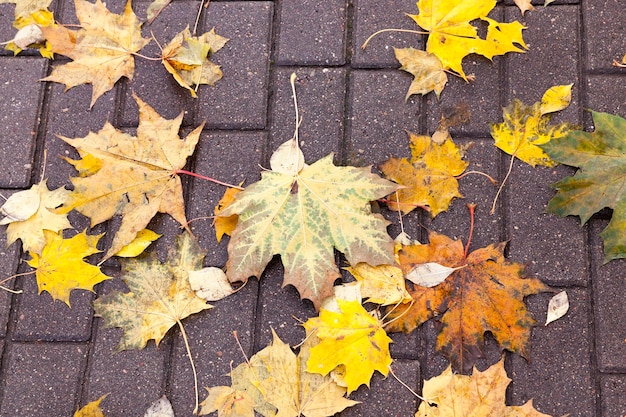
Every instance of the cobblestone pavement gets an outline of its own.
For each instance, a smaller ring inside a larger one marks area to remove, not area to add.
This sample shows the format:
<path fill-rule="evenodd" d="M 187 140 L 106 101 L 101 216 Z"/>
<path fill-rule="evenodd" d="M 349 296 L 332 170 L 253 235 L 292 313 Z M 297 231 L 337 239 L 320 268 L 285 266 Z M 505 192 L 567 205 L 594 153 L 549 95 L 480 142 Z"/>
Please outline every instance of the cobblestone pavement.
<path fill-rule="evenodd" d="M 75 152 L 55 136 L 82 137 L 101 128 L 106 120 L 131 133 L 138 123 L 138 111 L 130 93 L 134 92 L 164 116 L 172 119 L 183 109 L 185 129 L 207 121 L 199 144 L 188 165 L 193 171 L 232 183 L 256 181 L 272 150 L 292 136 L 293 110 L 288 76 L 295 71 L 303 124 L 300 133 L 307 162 L 334 152 L 336 163 L 361 166 L 380 163 L 391 156 L 409 156 L 405 130 L 431 134 L 441 114 L 459 104 L 470 107 L 471 122 L 451 130 L 457 144 L 473 143 L 466 157 L 474 167 L 502 179 L 510 160 L 493 146 L 488 123 L 501 121 L 501 109 L 515 97 L 532 104 L 552 85 L 574 83 L 573 103 L 555 119 L 592 127 L 587 108 L 626 116 L 626 72 L 611 65 L 626 52 L 626 3 L 622 0 L 560 0 L 522 16 L 511 0 L 500 2 L 492 15 L 502 21 L 521 20 L 528 28 L 524 33 L 530 51 L 487 60 L 472 55 L 463 61 L 467 73 L 476 73 L 476 81 L 468 84 L 453 76 L 438 102 L 433 95 L 403 100 L 412 77 L 398 70 L 392 47 L 422 47 L 423 38 L 407 33 L 384 34 L 374 39 L 365 51 L 359 47 L 372 32 L 384 28 L 416 28 L 404 12 L 417 13 L 414 0 L 328 0 L 212 1 L 199 26 L 230 38 L 230 42 L 212 59 L 223 67 L 224 77 L 215 88 L 201 86 L 196 100 L 174 83 L 158 63 L 138 59 L 134 80 L 120 82 L 89 110 L 91 87 L 82 85 L 65 92 L 61 84 L 37 82 L 64 58 L 51 62 L 30 51 L 15 57 L 9 51 L 0 51 L 0 190 L 5 197 L 40 181 L 44 168 L 50 189 L 66 185 L 74 170 L 58 156 L 75 156 Z M 559 218 L 544 211 L 554 192 L 549 185 L 574 171 L 571 167 L 533 168 L 518 162 L 494 216 L 487 213 L 496 190 L 489 183 L 474 179 L 460 182 L 464 197 L 434 219 L 413 213 L 404 220 L 410 234 L 425 241 L 422 226 L 466 240 L 469 223 L 465 202 L 479 203 L 473 248 L 510 239 L 507 256 L 547 283 L 568 291 L 571 307 L 566 317 L 546 327 L 538 326 L 532 332 L 530 361 L 507 353 L 506 368 L 513 381 L 507 393 L 509 404 L 519 405 L 533 397 L 536 409 L 553 416 L 626 416 L 626 261 L 620 260 L 603 265 L 600 233 L 611 213 L 603 211 L 582 228 L 576 218 Z M 77 408 L 109 392 L 102 406 L 107 416 L 141 416 L 151 403 L 166 393 L 179 417 L 191 415 L 194 397 L 192 376 L 180 333 L 172 330 L 157 349 L 152 342 L 143 351 L 112 352 L 123 331 L 104 328 L 90 306 L 96 295 L 83 291 L 72 291 L 71 309 L 44 293 L 38 296 L 35 278 L 28 276 L 14 280 L 20 296 L 0 291 L 0 416 L 71 416 Z M 305 334 L 297 321 L 316 315 L 311 303 L 301 301 L 294 287 L 281 288 L 282 266 L 274 259 L 259 282 L 252 280 L 242 291 L 215 304 L 217 308 L 185 319 L 202 386 L 231 384 L 226 372 L 244 360 L 231 334 L 235 329 L 248 356 L 269 344 L 273 327 L 284 341 L 297 344 Z M 429 323 L 409 336 L 393 334 L 394 371 L 419 393 L 423 379 L 438 375 L 448 364 L 434 352 L 435 330 Z M 363 403 L 343 412 L 341 416 L 413 416 L 419 401 L 391 377 L 386 382 L 377 374 L 368 390 L 363 386 L 352 396 Z M 162 44 L 194 21 L 198 2 L 174 1 L 152 25 L 143 27 L 145 36 L 152 30 Z M 184 178 L 188 219 L 210 215 L 224 188 L 195 178 Z M 226 244 L 217 245 L 210 221 L 193 221 L 192 230 L 208 253 L 205 264 L 223 266 L 226 260 Z M 6 248 L 4 232 L 0 234 L 0 276 L 29 271 L 18 243 Z M 154 245 L 163 256 L 179 227 L 169 216 L 157 216 L 149 226 L 166 235 Z M 0 40 L 12 39 L 13 4 L 0 4 Z M 52 6 L 58 21 L 75 24 L 72 0 L 54 0 Z M 528 297 L 527 303 L 539 322 L 544 322 L 549 294 Z M 490 338 L 482 369 L 498 360 L 498 348 Z M 123 287 L 115 279 L 96 287 L 99 294 Z M 78 231 L 89 225 L 86 219 L 73 214 L 70 221 Z M 148 3 L 136 2 L 133 9 L 143 20 Z M 123 9 L 123 0 L 111 0 L 108 6 L 118 13 Z M 110 222 L 94 231 L 114 230 L 118 223 Z M 104 267 L 107 273 L 116 274 L 115 262 Z M 143 52 L 157 54 L 154 42 Z"/>

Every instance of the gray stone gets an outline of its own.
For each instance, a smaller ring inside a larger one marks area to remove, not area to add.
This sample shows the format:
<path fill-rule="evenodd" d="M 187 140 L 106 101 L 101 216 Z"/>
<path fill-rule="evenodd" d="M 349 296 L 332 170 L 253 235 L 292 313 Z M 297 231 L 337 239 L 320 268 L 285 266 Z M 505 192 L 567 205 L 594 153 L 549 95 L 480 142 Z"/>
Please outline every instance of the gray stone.
<path fill-rule="evenodd" d="M 5 231 L 7 226 L 3 226 L 0 233 L 0 271 L 3 271 L 1 280 L 7 279 L 10 276 L 18 273 L 20 261 L 20 255 L 21 241 L 18 241 L 7 247 L 7 236 Z M 0 289 L 0 335 L 6 335 L 7 325 L 11 307 L 12 297 L 11 293 Z M 3 286 L 10 289 L 17 289 L 17 283 L 19 278 L 15 278 L 1 284 Z M 0 194 L 6 198 L 8 198 L 17 191 L 9 190 L 0 190 Z"/>
<path fill-rule="evenodd" d="M 323 2 L 308 0 L 295 0 L 293 1 L 281 2 L 280 15 L 280 23 L 278 31 L 278 44 L 276 56 L 276 62 L 280 65 L 343 65 L 345 61 L 346 22 L 347 4 L 346 0 L 328 0 Z"/>
<path fill-rule="evenodd" d="M 626 23 L 623 18 L 624 6 L 621 0 L 596 0 L 592 2 L 581 2 L 584 30 L 587 35 L 585 39 L 587 47 L 586 65 L 589 70 L 608 69 L 613 68 L 612 64 L 614 60 L 620 61 L 626 52 L 621 38 L 618 34 L 624 33 L 626 29 Z"/>
<path fill-rule="evenodd" d="M 78 398 L 80 387 L 80 381 L 85 364 L 88 347 L 83 344 L 66 344 L 44 343 L 42 344 L 13 344 L 5 348 L 5 354 L 8 354 L 4 394 L 0 410 L 0 415 L 9 417 L 20 416 L 42 417 L 57 416 L 71 416 L 77 409 Z"/>
<path fill-rule="evenodd" d="M 218 34 L 230 39 L 226 46 L 214 55 L 212 61 L 221 66 L 224 76 L 213 88 L 203 88 L 198 93 L 198 111 L 195 123 L 206 121 L 207 128 L 230 129 L 262 129 L 266 126 L 268 91 L 270 38 L 273 10 L 273 3 L 257 1 L 235 1 L 233 2 L 216 2 L 211 4 L 207 21 L 204 27 L 205 32 L 215 27 Z"/>
<path fill-rule="evenodd" d="M 596 408 L 596 398 L 593 394 L 595 387 L 591 357 L 592 348 L 589 325 L 591 312 L 588 303 L 589 293 L 585 288 L 567 288 L 570 306 L 568 314 L 562 318 L 544 327 L 548 301 L 553 294 L 545 293 L 527 298 L 527 305 L 538 321 L 539 326 L 533 329 L 529 346 L 528 361 L 517 355 L 512 355 L 507 366 L 508 374 L 513 381 L 509 387 L 511 405 L 521 405 L 532 398 L 536 409 L 550 415 L 559 416 L 569 413 L 571 417 L 594 416 Z"/>
<path fill-rule="evenodd" d="M 614 75 L 591 75 L 587 77 L 587 85 L 586 89 L 587 101 L 587 105 L 586 109 L 598 112 L 606 112 L 626 118 L 626 103 L 624 103 L 623 98 L 626 93 L 626 83 L 623 83 L 624 75 L 612 74 Z M 585 110 L 585 131 L 594 131 L 591 113 Z"/>
<path fill-rule="evenodd" d="M 288 69 L 278 68 L 274 74 L 273 111 L 271 121 L 271 141 L 270 150 L 274 151 L 281 144 L 294 136 L 295 117 L 292 92 L 289 79 L 291 74 L 295 72 L 298 78 L 295 84 L 298 102 L 299 114 L 302 120 L 299 130 L 300 145 L 304 153 L 306 162 L 310 164 L 334 151 L 336 162 L 340 156 L 344 130 L 345 74 L 344 69 L 318 68 L 302 68 Z"/>
<path fill-rule="evenodd" d="M 36 138 L 40 121 L 40 111 L 43 94 L 44 84 L 37 81 L 45 76 L 47 65 L 46 59 L 40 58 L 23 58 L 19 59 L 5 58 L 0 58 L 0 97 L 4 97 L 0 103 L 0 163 L 2 170 L 0 177 L 0 187 L 14 188 L 26 187 L 30 184 Z"/>
<path fill-rule="evenodd" d="M 351 67 L 356 68 L 376 68 L 391 67 L 396 68 L 401 66 L 395 58 L 394 48 L 403 48 L 412 47 L 418 49 L 424 49 L 422 35 L 410 33 L 396 32 L 388 32 L 377 35 L 370 41 L 364 50 L 362 46 L 369 36 L 380 30 L 387 29 L 423 30 L 405 13 L 417 14 L 416 2 L 412 0 L 355 0 L 354 5 L 354 10 L 352 38 L 352 52 Z"/>
<path fill-rule="evenodd" d="M 598 367 L 601 372 L 626 372 L 626 327 L 623 320 L 626 314 L 626 307 L 623 295 L 626 282 L 626 259 L 614 260 L 604 264 L 603 241 L 599 233 L 609 224 L 606 220 L 594 220 L 590 224 L 590 240 L 593 270 L 594 306 L 594 319 L 596 334 L 596 350 Z"/>
<path fill-rule="evenodd" d="M 600 380 L 600 391 L 603 416 L 619 416 L 624 414 L 624 410 L 626 410 L 626 397 L 624 394 L 626 391 L 626 375 L 622 374 L 617 375 L 601 375 Z"/>

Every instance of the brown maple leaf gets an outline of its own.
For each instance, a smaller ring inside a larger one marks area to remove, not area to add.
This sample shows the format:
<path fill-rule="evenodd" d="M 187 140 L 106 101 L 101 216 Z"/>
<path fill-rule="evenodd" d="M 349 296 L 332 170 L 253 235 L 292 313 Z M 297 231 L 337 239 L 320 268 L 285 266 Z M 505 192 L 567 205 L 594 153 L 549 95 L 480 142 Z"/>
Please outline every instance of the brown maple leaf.
<path fill-rule="evenodd" d="M 416 285 L 410 292 L 414 300 L 412 304 L 401 305 L 390 313 L 388 330 L 410 332 L 432 317 L 441 323 L 441 329 L 437 339 L 437 347 L 451 362 L 454 368 L 463 372 L 469 372 L 477 359 L 481 358 L 485 332 L 491 332 L 501 348 L 527 357 L 526 347 L 530 336 L 530 328 L 535 324 L 522 299 L 529 295 L 550 290 L 538 279 L 524 276 L 522 266 L 506 260 L 503 253 L 506 242 L 479 249 L 466 256 L 461 242 L 434 232 L 429 233 L 430 244 L 408 246 L 399 251 L 398 258 L 405 275 L 417 265 L 433 262 L 452 268 L 463 267 L 454 271 L 440 284 L 430 288 Z"/>
<path fill-rule="evenodd" d="M 111 89 L 122 76 L 132 79 L 134 71 L 134 54 L 144 47 L 150 40 L 141 36 L 141 23 L 132 10 L 131 0 L 127 2 L 123 15 L 112 14 L 100 0 L 93 4 L 85 0 L 75 0 L 76 14 L 83 28 L 74 32 L 61 24 L 41 28 L 45 38 L 50 44 L 53 52 L 69 57 L 74 61 L 55 67 L 50 75 L 42 80 L 63 83 L 68 89 L 81 84 L 92 84 L 93 88 L 90 108 L 100 96 Z"/>
<path fill-rule="evenodd" d="M 71 139 L 63 137 L 60 138 L 77 149 L 83 159 L 72 162 L 79 171 L 79 176 L 71 179 L 74 189 L 61 209 L 66 212 L 74 209 L 91 218 L 92 227 L 118 214 L 122 216 L 121 224 L 105 257 L 109 258 L 134 239 L 139 231 L 143 230 L 157 212 L 168 213 L 181 224 L 186 225 L 181 179 L 176 172 L 185 165 L 187 157 L 192 154 L 199 139 L 202 125 L 195 129 L 182 141 L 178 134 L 183 116 L 182 112 L 176 119 L 166 120 L 147 104 L 135 97 L 139 107 L 140 119 L 136 137 L 121 132 L 108 123 L 97 133 L 90 133 L 84 138 Z"/>

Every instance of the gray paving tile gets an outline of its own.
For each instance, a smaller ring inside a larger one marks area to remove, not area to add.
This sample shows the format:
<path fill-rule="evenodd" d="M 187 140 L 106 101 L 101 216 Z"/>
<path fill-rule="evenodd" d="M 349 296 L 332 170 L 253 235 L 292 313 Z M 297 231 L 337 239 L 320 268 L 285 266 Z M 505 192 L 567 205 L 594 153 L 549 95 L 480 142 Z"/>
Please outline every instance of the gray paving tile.
<path fill-rule="evenodd" d="M 123 109 L 120 119 L 120 123 L 125 126 L 137 126 L 139 117 L 136 103 L 132 96 L 133 92 L 165 118 L 172 119 L 184 111 L 183 126 L 192 124 L 195 109 L 197 102 L 188 91 L 181 87 L 167 71 L 160 61 L 149 61 L 136 56 L 135 61 L 135 72 L 132 80 L 126 83 L 123 105 Z M 199 3 L 194 1 L 186 1 L 184 2 L 173 2 L 166 7 L 152 24 L 143 24 L 142 29 L 143 38 L 150 38 L 152 32 L 161 46 L 165 47 L 174 37 L 178 33 L 189 26 L 192 31 Z M 141 54 L 151 57 L 158 57 L 162 53 L 154 40 L 142 49 Z M 145 16 L 145 11 L 150 3 L 135 3 L 134 9 L 139 16 Z M 213 88 L 208 86 L 201 86 L 200 89 Z M 216 32 L 220 34 L 218 27 Z"/>
<path fill-rule="evenodd" d="M 608 221 L 593 219 L 590 226 L 590 240 L 594 278 L 593 282 L 594 294 L 594 320 L 596 332 L 596 350 L 598 367 L 601 372 L 626 372 L 626 327 L 622 318 L 626 315 L 626 307 L 623 302 L 626 279 L 626 261 L 622 259 L 609 262 L 604 265 L 603 243 L 600 233 L 608 225 Z"/>
<path fill-rule="evenodd" d="M 346 154 L 344 158 L 348 164 L 358 166 L 381 163 L 392 156 L 396 157 L 409 156 L 406 130 L 417 133 L 421 132 L 420 119 L 421 115 L 419 101 L 413 98 L 405 102 L 405 93 L 410 81 L 411 76 L 394 70 L 378 70 L 374 71 L 356 70 L 350 74 L 350 97 L 348 103 L 350 110 L 349 129 L 348 134 L 349 142 L 346 146 Z"/>
<path fill-rule="evenodd" d="M 577 218 L 571 217 L 563 218 L 545 212 L 548 202 L 555 194 L 550 185 L 568 175 L 572 175 L 574 171 L 571 167 L 559 166 L 552 168 L 538 167 L 534 168 L 516 160 L 505 191 L 509 201 L 507 213 L 508 217 L 507 233 L 510 239 L 509 252 L 510 258 L 527 266 L 527 273 L 539 278 L 551 285 L 580 285 L 585 286 L 587 282 L 588 266 L 587 251 L 585 241 L 585 229 L 581 227 Z"/>
<path fill-rule="evenodd" d="M 260 179 L 262 150 L 265 146 L 266 134 L 253 132 L 204 132 L 196 149 L 196 158 L 193 171 L 199 174 L 210 177 L 235 185 L 244 182 L 244 186 L 250 185 Z M 222 267 L 226 264 L 228 237 L 224 236 L 223 240 L 218 244 L 215 235 L 215 230 L 212 223 L 213 210 L 225 192 L 226 187 L 198 178 L 191 178 L 187 212 L 191 230 L 198 239 L 199 243 L 208 253 L 205 259 L 205 265 Z"/>
<path fill-rule="evenodd" d="M 586 67 L 591 70 L 612 68 L 613 60 L 620 60 L 626 52 L 621 37 L 615 35 L 624 31 L 624 18 L 623 20 L 624 5 L 620 0 L 598 0 L 591 2 L 582 2 L 581 6 L 585 33 L 589 34 L 585 39 L 587 46 Z"/>
<path fill-rule="evenodd" d="M 299 131 L 300 144 L 305 156 L 305 161 L 310 164 L 334 151 L 337 162 L 343 139 L 344 124 L 345 86 L 345 73 L 344 69 L 320 68 L 293 68 L 288 69 L 278 68 L 274 73 L 273 111 L 270 134 L 271 140 L 270 151 L 274 150 L 282 143 L 294 137 L 295 117 L 292 93 L 289 78 L 294 71 L 297 75 L 296 88 L 300 116 L 302 120 Z"/>
<path fill-rule="evenodd" d="M 377 371 L 372 378 L 369 388 L 362 386 L 356 391 L 350 395 L 350 399 L 362 402 L 352 407 L 347 409 L 340 413 L 341 417 L 380 416 L 406 416 L 415 414 L 418 400 L 390 374 L 385 378 Z M 392 365 L 392 369 L 398 378 L 416 392 L 419 392 L 420 378 L 419 362 L 412 360 L 397 360 Z"/>
<path fill-rule="evenodd" d="M 17 317 L 13 339 L 19 341 L 66 341 L 81 342 L 89 340 L 91 333 L 91 326 L 93 314 L 91 303 L 94 297 L 92 292 L 81 290 L 72 290 L 70 297 L 71 309 L 62 301 L 58 300 L 54 301 L 48 292 L 42 292 L 39 296 L 35 276 L 28 276 L 23 281 L 23 288 L 16 317 Z"/>
<path fill-rule="evenodd" d="M 276 63 L 280 65 L 343 65 L 345 61 L 345 39 L 347 4 L 347 0 L 330 0 L 323 2 L 308 0 L 281 1 L 276 59 Z"/>
<path fill-rule="evenodd" d="M 6 386 L 0 410 L 0 416 L 18 416 L 47 417 L 52 415 L 59 416 L 71 416 L 76 410 L 77 397 L 80 386 L 80 380 L 87 352 L 87 346 L 83 344 L 12 344 L 8 349 L 9 358 L 6 373 Z"/>
<path fill-rule="evenodd" d="M 230 387 L 231 379 L 227 375 L 231 369 L 244 362 L 245 359 L 233 335 L 233 331 L 237 332 L 239 341 L 248 356 L 253 355 L 252 349 L 258 284 L 253 277 L 245 287 L 237 293 L 219 301 L 210 303 L 214 308 L 187 318 L 183 322 L 197 370 L 200 389 L 200 401 L 207 397 L 205 387 L 225 385 Z M 173 352 L 169 362 L 170 366 L 168 385 L 168 394 L 177 416 L 191 415 L 194 405 L 193 375 L 183 340 L 177 330 Z"/>
<path fill-rule="evenodd" d="M 626 76 L 614 74 L 612 75 L 591 75 L 587 77 L 586 100 L 587 105 L 585 109 L 601 112 L 605 112 L 621 116 L 626 118 L 626 103 L 624 103 L 623 98 L 626 93 Z M 585 130 L 590 131 L 594 131 L 591 114 L 585 110 Z"/>
<path fill-rule="evenodd" d="M 47 66 L 46 60 L 42 58 L 0 58 L 0 97 L 4 97 L 0 104 L 0 164 L 3 168 L 0 177 L 0 187 L 14 188 L 27 187 L 30 183 L 35 147 L 35 141 L 40 120 L 40 113 L 44 84 L 37 81 L 44 77 Z"/>
<path fill-rule="evenodd" d="M 569 107 L 553 116 L 553 122 L 564 121 L 575 124 L 581 123 L 578 97 L 581 82 L 578 78 L 578 62 L 581 51 L 577 31 L 571 29 L 579 26 L 579 12 L 578 7 L 569 5 L 557 6 L 551 6 L 539 9 L 525 15 L 523 22 L 529 29 L 524 31 L 524 38 L 529 48 L 525 54 L 505 54 L 506 70 L 509 87 L 505 97 L 505 106 L 509 104 L 513 98 L 517 98 L 529 105 L 540 100 L 545 91 L 552 86 L 557 85 L 574 83 L 574 88 L 572 94 L 572 101 Z M 517 18 L 514 7 L 510 7 L 506 9 L 506 19 L 513 19 Z M 500 118 L 493 122 L 500 122 Z"/>
<path fill-rule="evenodd" d="M 5 279 L 12 275 L 17 273 L 20 261 L 21 240 L 7 247 L 6 227 L 0 228 L 0 271 L 2 271 L 2 276 L 1 280 Z M 9 317 L 12 295 L 6 291 L 0 289 L 0 335 L 6 335 L 7 323 Z M 0 285 L 16 290 L 16 280 L 12 279 Z M 0 194 L 8 199 L 15 191 L 11 190 L 0 190 Z"/>
<path fill-rule="evenodd" d="M 170 352 L 168 343 L 170 339 L 166 338 L 157 348 L 153 342 L 149 342 L 145 349 L 115 352 L 116 347 L 123 334 L 123 330 L 119 328 L 104 328 L 102 319 L 97 319 L 97 328 L 92 339 L 92 353 L 89 359 L 89 367 L 88 374 L 85 379 L 86 387 L 82 394 L 83 406 L 87 403 L 95 400 L 108 393 L 108 398 L 101 403 L 101 407 L 106 416 L 114 417 L 128 416 L 129 410 L 134 410 L 133 414 L 140 415 L 155 401 L 164 393 L 165 383 L 165 372 L 166 362 Z M 107 293 L 113 290 L 125 291 L 125 285 L 119 280 L 106 283 L 101 294 Z"/>
<path fill-rule="evenodd" d="M 569 413 L 571 417 L 581 416 L 590 417 L 596 415 L 595 383 L 590 360 L 592 345 L 590 341 L 589 324 L 590 318 L 588 290 L 568 288 L 570 308 L 566 316 L 544 327 L 547 304 L 553 294 L 547 293 L 527 298 L 527 304 L 540 325 L 533 329 L 530 342 L 529 361 L 515 355 L 511 356 L 507 366 L 508 374 L 513 381 L 509 388 L 511 405 L 520 405 L 532 398 L 535 408 L 550 415 L 560 416 Z"/>
<path fill-rule="evenodd" d="M 356 0 L 354 4 L 352 40 L 352 50 L 351 67 L 356 68 L 378 68 L 389 67 L 396 68 L 401 66 L 395 58 L 394 48 L 401 48 L 412 47 L 418 49 L 423 49 L 422 35 L 416 34 L 396 32 L 381 33 L 371 40 L 365 49 L 360 48 L 368 37 L 377 31 L 384 29 L 396 28 L 412 30 L 421 30 L 412 19 L 408 17 L 406 13 L 417 14 L 416 2 L 412 0 Z"/>
<path fill-rule="evenodd" d="M 600 380 L 601 400 L 603 415 L 608 416 L 623 416 L 626 412 L 626 387 L 626 375 L 622 374 L 617 375 L 601 375 Z"/>
<path fill-rule="evenodd" d="M 270 39 L 273 10 L 273 2 L 250 1 L 212 2 L 204 29 L 206 31 L 214 27 L 217 33 L 231 40 L 215 55 L 213 62 L 221 66 L 224 76 L 213 88 L 200 89 L 198 96 L 198 113 L 196 117 L 196 124 L 206 120 L 207 128 L 232 129 L 261 129 L 265 127 L 266 121 L 268 93 Z"/>

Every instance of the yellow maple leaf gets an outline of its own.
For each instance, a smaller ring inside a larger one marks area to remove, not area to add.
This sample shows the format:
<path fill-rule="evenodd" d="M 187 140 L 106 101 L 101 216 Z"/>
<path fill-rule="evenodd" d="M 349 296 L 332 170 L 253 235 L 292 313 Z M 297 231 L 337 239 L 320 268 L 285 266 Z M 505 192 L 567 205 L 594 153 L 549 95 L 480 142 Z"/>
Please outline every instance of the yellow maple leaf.
<path fill-rule="evenodd" d="M 162 235 L 148 229 L 143 229 L 137 233 L 136 238 L 117 252 L 114 256 L 123 257 L 134 257 L 138 256 L 154 241 L 161 237 Z"/>
<path fill-rule="evenodd" d="M 345 366 L 345 373 L 343 379 L 347 385 L 348 395 L 363 384 L 368 386 L 374 371 L 378 371 L 387 377 L 392 360 L 389 351 L 389 345 L 392 341 L 383 330 L 381 322 L 369 314 L 358 301 L 348 301 L 337 299 L 341 313 L 321 309 L 319 317 L 312 318 L 303 324 L 307 332 L 307 338 L 314 334 L 321 342 L 311 347 L 310 357 L 307 363 L 308 372 L 317 373 L 327 375 L 336 368 L 341 365 Z"/>
<path fill-rule="evenodd" d="M 394 48 L 396 58 L 401 64 L 400 69 L 412 74 L 414 77 L 405 98 L 407 101 L 412 94 L 420 94 L 425 95 L 432 91 L 439 97 L 446 84 L 448 79 L 441 62 L 434 54 L 409 47 L 410 48 Z"/>
<path fill-rule="evenodd" d="M 123 14 L 119 15 L 110 12 L 102 1 L 98 0 L 93 4 L 85 0 L 75 0 L 76 14 L 82 27 L 77 31 L 70 30 L 60 24 L 41 28 L 45 38 L 50 44 L 53 52 L 70 57 L 73 61 L 53 68 L 51 75 L 41 80 L 63 83 L 68 89 L 81 84 L 91 83 L 93 88 L 90 108 L 101 95 L 113 88 L 114 84 L 123 76 L 132 79 L 134 71 L 134 54 L 144 47 L 151 39 L 141 37 L 141 23 L 132 10 L 131 0 L 128 1 Z"/>
<path fill-rule="evenodd" d="M 214 209 L 214 213 L 215 217 L 213 223 L 215 230 L 217 242 L 219 243 L 224 234 L 229 235 L 229 237 L 236 227 L 238 220 L 238 216 L 235 214 L 226 217 L 220 216 L 221 212 L 235 200 L 235 196 L 242 190 L 235 188 L 228 187 L 223 196 L 218 203 L 218 204 Z"/>
<path fill-rule="evenodd" d="M 513 417 L 550 417 L 549 415 L 538 412 L 532 405 L 532 399 L 522 406 L 506 406 L 506 389 L 511 381 L 504 368 L 504 357 L 498 362 L 482 372 L 474 368 L 472 376 L 453 374 L 451 365 L 438 376 L 425 380 L 422 395 L 425 400 L 420 405 L 415 417 L 467 417 L 490 416 Z"/>
<path fill-rule="evenodd" d="M 27 47 L 37 47 L 43 57 L 53 59 L 53 54 L 51 48 L 51 44 L 45 40 L 41 27 L 46 27 L 54 24 L 54 18 L 53 13 L 46 8 L 48 2 L 44 2 L 38 6 L 43 8 L 32 11 L 29 15 L 17 17 L 13 24 L 18 31 L 13 40 L 6 45 L 5 49 L 10 50 L 17 54 Z M 37 3 L 33 1 L 33 6 Z"/>
<path fill-rule="evenodd" d="M 67 212 L 74 209 L 91 218 L 91 226 L 97 225 L 119 213 L 122 217 L 121 224 L 105 257 L 109 258 L 134 239 L 139 231 L 143 229 L 157 212 L 169 213 L 175 220 L 186 226 L 182 185 L 176 171 L 184 167 L 187 157 L 192 154 L 199 139 L 202 126 L 195 129 L 184 140 L 180 140 L 178 133 L 183 117 L 182 113 L 174 120 L 163 119 L 156 111 L 135 96 L 139 109 L 140 119 L 136 137 L 117 130 L 108 121 L 98 133 L 91 132 L 84 138 L 71 139 L 63 137 L 60 138 L 77 149 L 83 159 L 73 163 L 79 170 L 79 177 L 71 178 L 74 188 L 61 210 Z"/>
<path fill-rule="evenodd" d="M 345 268 L 354 276 L 357 281 L 361 283 L 361 295 L 369 302 L 384 305 L 395 304 L 399 302 L 410 301 L 411 299 L 410 295 L 407 291 L 404 282 L 404 277 L 400 268 L 394 265 L 384 265 L 372 266 L 366 263 L 360 263 L 352 267 Z"/>
<path fill-rule="evenodd" d="M 528 106 L 516 99 L 507 107 L 503 109 L 504 122 L 491 125 L 491 134 L 495 141 L 495 146 L 507 153 L 533 166 L 540 165 L 551 167 L 557 164 L 537 145 L 543 145 L 553 139 L 562 137 L 573 127 L 569 124 L 565 123 L 557 125 L 549 125 L 549 114 L 566 108 L 570 104 L 572 84 L 554 86 L 546 91 L 541 101 Z"/>
<path fill-rule="evenodd" d="M 452 199 L 456 197 L 462 197 L 458 189 L 458 183 L 455 177 L 463 173 L 468 163 L 462 159 L 462 153 L 450 138 L 446 131 L 444 142 L 438 143 L 427 136 L 419 135 L 408 132 L 412 157 L 409 161 L 407 158 L 391 158 L 380 166 L 384 176 L 406 187 L 399 189 L 396 193 L 389 196 L 387 205 L 392 210 L 408 213 L 419 206 L 428 206 L 432 217 L 447 209 Z"/>
<path fill-rule="evenodd" d="M 82 408 L 74 413 L 73 417 L 105 417 L 105 416 L 100 407 L 101 401 L 109 394 L 105 394 L 97 400 L 90 402 Z"/>
<path fill-rule="evenodd" d="M 420 0 L 416 3 L 420 14 L 414 15 L 409 15 L 418 25 L 429 32 L 426 51 L 436 55 L 440 60 L 444 69 L 451 69 L 467 81 L 467 77 L 462 68 L 462 61 L 464 57 L 472 53 L 480 54 L 490 59 L 497 55 L 501 55 L 510 52 L 523 52 L 522 48 L 526 48 L 522 35 L 523 25 L 517 21 L 510 23 L 501 23 L 487 17 L 488 13 L 496 6 L 496 0 Z M 485 39 L 480 39 L 477 28 L 469 23 L 479 18 L 488 25 Z"/>
<path fill-rule="evenodd" d="M 197 87 L 201 84 L 213 85 L 222 78 L 222 72 L 219 66 L 208 60 L 208 55 L 216 52 L 225 45 L 228 39 L 220 36 L 216 34 L 214 29 L 198 37 L 192 36 L 187 26 L 186 28 L 175 36 L 170 43 L 163 48 L 162 55 L 162 63 L 168 72 L 172 74 L 178 84 L 187 89 L 193 97 L 197 97 L 196 91 Z M 191 87 L 196 85 L 196 89 Z"/>
<path fill-rule="evenodd" d="M 82 259 L 99 251 L 96 246 L 102 235 L 88 236 L 85 231 L 65 240 L 61 235 L 48 230 L 43 230 L 46 241 L 41 254 L 30 253 L 32 259 L 27 261 L 28 265 L 36 269 L 36 276 L 39 292 L 48 291 L 54 300 L 60 300 L 70 306 L 70 292 L 74 289 L 81 289 L 93 291 L 94 285 L 111 278 L 102 273 L 99 267 L 87 263 Z"/>
<path fill-rule="evenodd" d="M 53 232 L 58 232 L 71 227 L 66 214 L 58 214 L 52 211 L 67 201 L 70 191 L 63 187 L 49 191 L 45 179 L 34 185 L 29 189 L 13 194 L 5 203 L 0 210 L 6 217 L 0 221 L 0 225 L 8 224 L 7 231 L 7 244 L 11 244 L 21 238 L 23 251 L 40 254 L 46 242 L 44 234 L 44 228 Z"/>
<path fill-rule="evenodd" d="M 405 246 L 398 253 L 399 262 L 403 272 L 407 273 L 417 265 L 433 262 L 455 269 L 444 281 L 434 287 L 415 286 L 410 292 L 414 303 L 401 305 L 389 313 L 390 324 L 386 330 L 410 332 L 431 318 L 435 318 L 442 324 L 437 339 L 437 347 L 450 361 L 454 368 L 462 372 L 469 372 L 477 359 L 481 357 L 485 333 L 490 331 L 501 347 L 526 357 L 531 327 L 536 323 L 523 302 L 525 296 L 550 290 L 538 279 L 524 276 L 522 266 L 506 260 L 503 254 L 505 243 L 480 248 L 466 255 L 461 241 L 433 232 L 429 233 L 430 244 Z"/>
<path fill-rule="evenodd" d="M 47 10 L 53 0 L 0 0 L 0 4 L 7 3 L 15 3 L 15 20 L 26 18 L 35 13 L 43 10 Z"/>
<path fill-rule="evenodd" d="M 208 394 L 207 398 L 199 405 L 202 407 L 198 415 L 205 415 L 217 411 L 219 417 L 254 417 L 254 402 L 246 392 L 237 390 L 231 387 L 223 386 L 207 388 Z"/>

